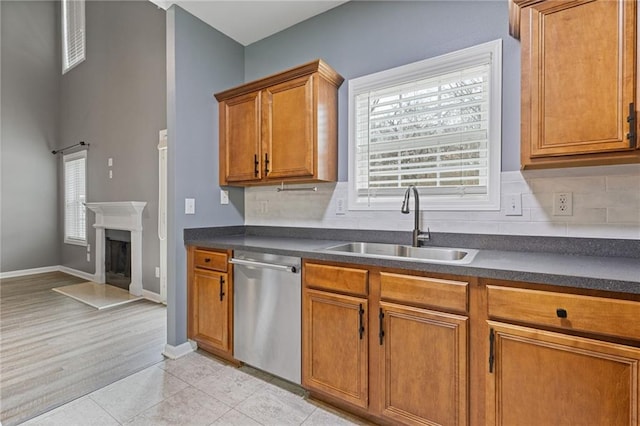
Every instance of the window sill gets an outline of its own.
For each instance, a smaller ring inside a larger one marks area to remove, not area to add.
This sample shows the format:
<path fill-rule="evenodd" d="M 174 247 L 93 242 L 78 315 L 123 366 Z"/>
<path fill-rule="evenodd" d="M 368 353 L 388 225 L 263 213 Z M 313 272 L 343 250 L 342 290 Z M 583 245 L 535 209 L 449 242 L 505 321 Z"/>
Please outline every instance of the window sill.
<path fill-rule="evenodd" d="M 69 239 L 65 238 L 64 241 L 65 244 L 75 245 L 78 246 L 82 246 L 86 247 L 88 244 L 89 243 L 85 240 L 77 240 Z"/>

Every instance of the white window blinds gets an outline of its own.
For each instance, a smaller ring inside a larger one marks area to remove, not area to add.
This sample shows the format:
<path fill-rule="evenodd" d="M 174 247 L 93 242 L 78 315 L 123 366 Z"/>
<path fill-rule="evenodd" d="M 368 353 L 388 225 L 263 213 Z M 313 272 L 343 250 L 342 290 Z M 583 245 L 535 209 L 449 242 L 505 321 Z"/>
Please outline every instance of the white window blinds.
<path fill-rule="evenodd" d="M 63 56 L 62 60 L 63 66 L 63 74 L 70 70 L 85 59 L 85 0 L 62 0 L 62 50 Z"/>
<path fill-rule="evenodd" d="M 86 202 L 86 151 L 79 152 L 63 156 L 64 172 L 64 201 L 65 205 L 64 216 L 64 243 L 85 245 L 87 240 L 86 235 L 86 211 L 83 203 Z"/>
<path fill-rule="evenodd" d="M 489 198 L 492 169 L 499 179 L 500 130 L 495 121 L 500 122 L 500 98 L 495 96 L 496 87 L 494 50 L 476 51 L 472 48 L 391 70 L 350 81 L 352 125 L 351 159 L 353 196 L 355 204 L 368 205 L 398 200 L 409 185 L 417 186 L 421 194 L 439 200 L 440 209 L 462 204 L 459 199 L 466 198 L 473 199 L 470 205 Z"/>

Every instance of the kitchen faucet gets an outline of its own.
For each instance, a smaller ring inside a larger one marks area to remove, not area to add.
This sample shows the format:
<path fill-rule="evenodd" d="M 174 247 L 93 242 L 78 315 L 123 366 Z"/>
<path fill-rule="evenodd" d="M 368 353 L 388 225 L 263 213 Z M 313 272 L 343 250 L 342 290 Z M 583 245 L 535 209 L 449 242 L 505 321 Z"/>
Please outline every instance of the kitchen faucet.
<path fill-rule="evenodd" d="M 410 213 L 409 204 L 410 191 L 413 190 L 414 198 L 414 205 L 415 221 L 413 233 L 412 244 L 415 247 L 419 247 L 421 241 L 430 240 L 430 232 L 428 227 L 427 233 L 422 233 L 419 228 L 419 214 L 420 210 L 419 205 L 419 194 L 415 185 L 410 185 L 407 189 L 404 195 L 404 199 L 402 204 L 401 211 L 404 215 Z"/>

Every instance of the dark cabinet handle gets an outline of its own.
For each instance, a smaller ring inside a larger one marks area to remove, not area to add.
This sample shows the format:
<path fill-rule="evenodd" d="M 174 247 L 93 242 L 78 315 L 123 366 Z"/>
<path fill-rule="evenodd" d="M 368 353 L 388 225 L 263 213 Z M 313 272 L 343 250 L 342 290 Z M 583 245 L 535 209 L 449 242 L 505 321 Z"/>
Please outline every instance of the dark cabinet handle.
<path fill-rule="evenodd" d="M 224 285 L 225 281 L 223 276 L 220 276 L 220 281 L 219 279 L 220 285 L 220 291 L 219 293 L 220 301 L 223 301 L 224 295 L 225 297 L 224 289 Z"/>
<path fill-rule="evenodd" d="M 635 107 L 634 103 L 629 103 L 629 114 L 627 118 L 627 122 L 629 123 L 629 132 L 626 136 L 629 141 L 629 145 L 631 148 L 635 148 L 637 143 L 636 126 L 636 114 Z"/>
<path fill-rule="evenodd" d="M 359 337 L 361 341 L 363 338 L 365 328 L 364 327 L 364 320 L 363 315 L 364 317 L 364 311 L 363 306 L 361 303 L 359 306 Z"/>
<path fill-rule="evenodd" d="M 494 329 L 492 328 L 490 329 L 489 340 L 490 345 L 489 350 L 489 373 L 493 373 L 494 368 L 495 354 L 495 336 Z"/>
<path fill-rule="evenodd" d="M 385 333 L 384 334 L 383 325 L 384 314 L 382 308 L 380 308 L 379 313 L 379 341 L 380 345 L 383 345 L 383 341 Z"/>
<path fill-rule="evenodd" d="M 211 262 L 211 259 L 210 258 L 206 258 L 205 257 L 204 262 L 207 263 Z"/>
<path fill-rule="evenodd" d="M 258 165 L 259 166 L 258 156 L 256 153 L 254 156 L 254 176 L 257 177 L 258 177 L 259 171 Z"/>
<path fill-rule="evenodd" d="M 567 318 L 568 316 L 568 314 L 566 310 L 562 308 L 558 308 L 556 311 L 557 317 L 560 318 Z"/>
<path fill-rule="evenodd" d="M 268 153 L 265 153 L 265 175 L 268 175 L 269 173 L 269 160 Z"/>

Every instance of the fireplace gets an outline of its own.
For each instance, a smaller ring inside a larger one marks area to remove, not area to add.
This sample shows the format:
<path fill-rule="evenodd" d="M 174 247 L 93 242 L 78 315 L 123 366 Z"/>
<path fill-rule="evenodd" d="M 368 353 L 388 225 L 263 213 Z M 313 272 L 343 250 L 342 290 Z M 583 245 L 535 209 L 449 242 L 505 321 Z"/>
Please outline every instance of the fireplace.
<path fill-rule="evenodd" d="M 113 285 L 128 290 L 131 282 L 131 240 L 130 231 L 107 229 L 105 231 L 105 283 Z"/>
<path fill-rule="evenodd" d="M 128 288 L 130 294 L 141 296 L 143 291 L 142 280 L 142 215 L 146 202 L 125 201 L 127 202 L 108 202 L 86 203 L 86 207 L 95 212 L 95 224 L 93 225 L 96 230 L 95 249 L 95 280 L 98 284 L 107 282 L 106 261 L 108 256 L 107 252 L 107 233 L 117 232 L 127 231 L 129 242 L 129 274 L 130 282 L 128 286 L 122 284 L 124 288 Z M 119 248 L 113 249 L 122 253 L 122 243 Z M 115 262 L 120 263 L 124 257 L 119 255 L 119 259 Z M 117 236 L 115 240 L 121 240 L 122 236 Z M 116 274 L 125 274 L 118 270 Z M 113 264 L 113 258 L 109 264 Z"/>

